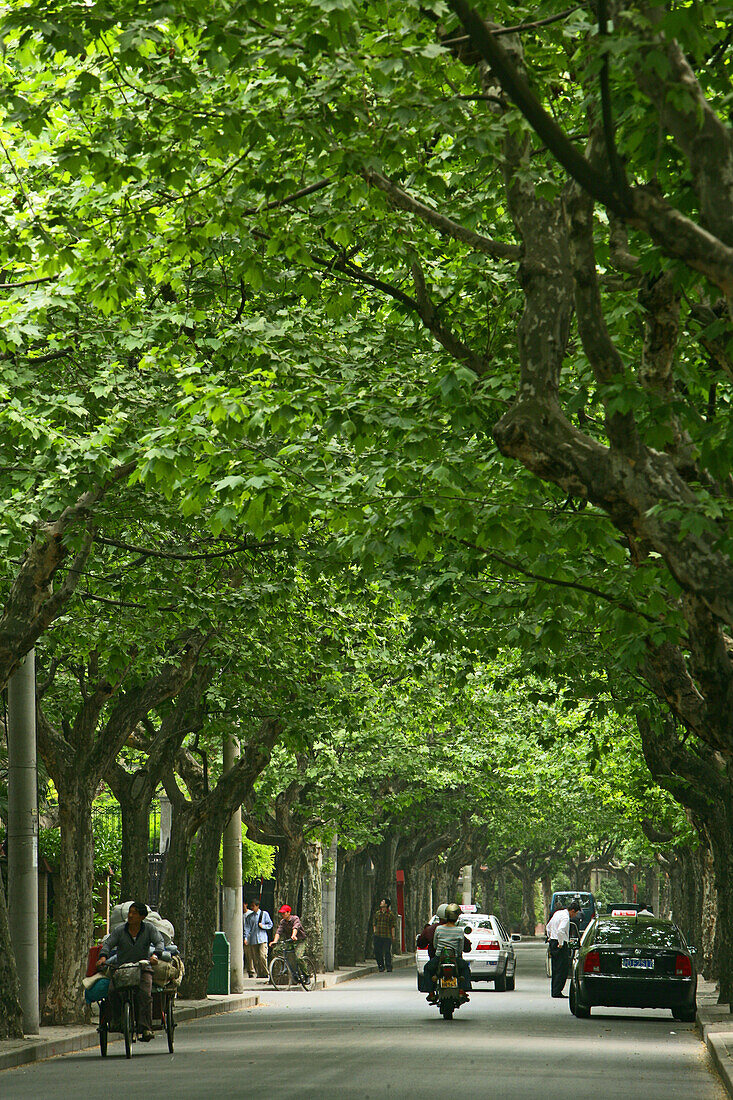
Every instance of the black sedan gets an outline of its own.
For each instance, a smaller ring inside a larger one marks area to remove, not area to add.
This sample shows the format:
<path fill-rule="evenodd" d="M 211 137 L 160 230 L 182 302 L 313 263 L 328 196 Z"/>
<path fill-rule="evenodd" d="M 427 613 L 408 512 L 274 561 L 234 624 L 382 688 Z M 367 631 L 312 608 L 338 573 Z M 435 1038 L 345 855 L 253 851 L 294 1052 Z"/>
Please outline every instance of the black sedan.
<path fill-rule="evenodd" d="M 676 1020 L 691 1022 L 695 1020 L 697 976 L 693 953 L 687 945 L 681 932 L 673 922 L 646 916 L 599 916 L 589 925 L 573 963 L 569 1002 L 571 1011 L 576 1017 L 587 1018 L 593 1006 L 607 1006 L 645 1008 L 670 1008 Z"/>

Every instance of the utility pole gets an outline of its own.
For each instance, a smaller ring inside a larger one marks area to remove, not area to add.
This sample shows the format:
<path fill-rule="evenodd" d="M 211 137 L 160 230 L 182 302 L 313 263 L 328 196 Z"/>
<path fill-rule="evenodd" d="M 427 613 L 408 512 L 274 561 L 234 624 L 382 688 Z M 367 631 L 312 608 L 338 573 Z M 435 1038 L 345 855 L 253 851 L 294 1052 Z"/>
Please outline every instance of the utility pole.
<path fill-rule="evenodd" d="M 465 905 L 470 905 L 472 901 L 472 874 L 473 868 L 471 863 L 461 868 L 462 886 L 462 903 Z"/>
<path fill-rule="evenodd" d="M 334 833 L 327 855 L 329 866 L 328 874 L 324 876 L 322 896 L 323 929 L 324 933 L 324 961 L 326 973 L 335 970 L 336 899 L 337 883 L 337 868 L 338 836 Z"/>
<path fill-rule="evenodd" d="M 35 657 L 33 648 L 26 656 L 8 682 L 8 922 L 19 980 L 24 1034 L 39 1035 L 38 910 L 38 820 L 37 797 Z"/>
<path fill-rule="evenodd" d="M 244 991 L 243 924 L 242 901 L 242 867 L 241 806 L 232 815 L 224 829 L 222 869 L 223 887 L 223 930 L 230 944 L 230 987 L 232 994 Z M 240 755 L 239 740 L 225 735 L 223 745 L 223 772 L 231 771 Z"/>

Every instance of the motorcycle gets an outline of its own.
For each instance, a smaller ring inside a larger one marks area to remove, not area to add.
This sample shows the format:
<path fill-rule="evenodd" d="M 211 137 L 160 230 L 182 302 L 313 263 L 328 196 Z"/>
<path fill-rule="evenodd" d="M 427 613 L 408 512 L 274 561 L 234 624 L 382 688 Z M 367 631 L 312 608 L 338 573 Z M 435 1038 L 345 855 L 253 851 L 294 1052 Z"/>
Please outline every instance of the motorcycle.
<path fill-rule="evenodd" d="M 434 982 L 435 1001 L 443 1018 L 447 1020 L 452 1019 L 455 1010 L 468 999 L 466 995 L 459 985 L 459 973 L 456 958 L 452 953 L 444 950 L 441 954 Z"/>

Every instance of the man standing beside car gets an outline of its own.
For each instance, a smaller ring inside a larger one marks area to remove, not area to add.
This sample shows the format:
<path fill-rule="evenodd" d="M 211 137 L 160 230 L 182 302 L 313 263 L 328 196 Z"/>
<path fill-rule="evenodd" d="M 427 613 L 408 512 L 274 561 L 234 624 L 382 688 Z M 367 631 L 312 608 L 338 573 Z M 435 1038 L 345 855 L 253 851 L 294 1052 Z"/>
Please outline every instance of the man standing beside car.
<path fill-rule="evenodd" d="M 569 903 L 567 908 L 558 909 L 553 915 L 547 924 L 546 931 L 550 947 L 551 973 L 551 997 L 556 998 L 561 998 L 565 996 L 563 990 L 568 977 L 570 953 L 569 948 L 570 924 L 581 911 L 581 904 L 579 900 L 575 899 Z"/>

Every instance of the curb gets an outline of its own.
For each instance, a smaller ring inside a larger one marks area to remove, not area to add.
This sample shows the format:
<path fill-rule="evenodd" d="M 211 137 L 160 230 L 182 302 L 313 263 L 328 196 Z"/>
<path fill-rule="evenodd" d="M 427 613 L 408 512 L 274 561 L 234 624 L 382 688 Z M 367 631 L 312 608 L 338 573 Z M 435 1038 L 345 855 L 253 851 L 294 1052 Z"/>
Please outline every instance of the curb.
<path fill-rule="evenodd" d="M 702 1008 L 697 1012 L 696 1023 L 716 1070 L 729 1096 L 733 1097 L 733 1021 L 727 1012 L 728 1021 L 718 1013 L 713 1013 Z"/>
<path fill-rule="evenodd" d="M 354 967 L 345 968 L 339 971 L 326 973 L 321 973 L 317 975 L 313 991 L 328 989 L 346 982 L 370 976 L 380 973 L 376 964 L 361 964 Z M 415 956 L 406 954 L 393 958 L 393 970 L 403 969 L 415 966 Z M 266 985 L 258 986 L 263 995 L 282 991 L 277 989 L 268 981 Z M 285 987 L 282 992 L 288 991 L 290 987 Z"/>

